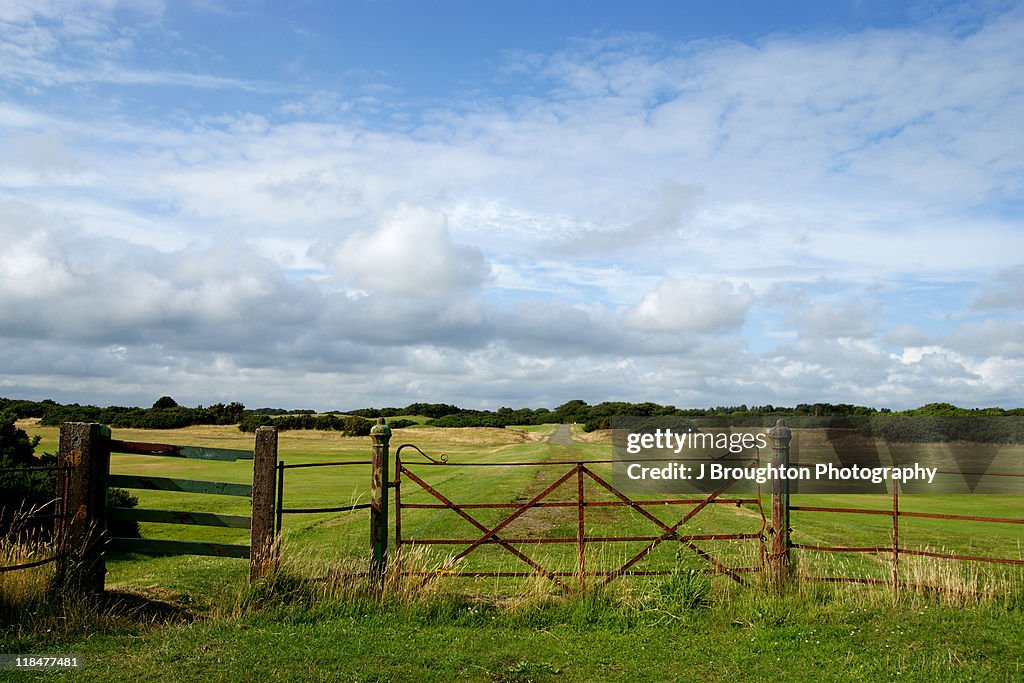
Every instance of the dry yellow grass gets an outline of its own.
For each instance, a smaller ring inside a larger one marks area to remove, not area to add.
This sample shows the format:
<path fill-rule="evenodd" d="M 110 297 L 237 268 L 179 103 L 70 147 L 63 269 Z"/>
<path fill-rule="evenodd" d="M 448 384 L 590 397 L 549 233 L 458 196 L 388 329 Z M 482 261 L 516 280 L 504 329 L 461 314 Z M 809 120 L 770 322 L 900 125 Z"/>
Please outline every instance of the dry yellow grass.
<path fill-rule="evenodd" d="M 585 432 L 581 430 L 574 431 L 572 435 L 575 440 L 583 443 L 596 444 L 612 444 L 612 430 L 596 430 L 592 432 Z"/>
<path fill-rule="evenodd" d="M 521 430 L 479 427 L 451 428 L 425 428 L 407 427 L 394 433 L 391 444 L 406 442 L 441 442 L 455 444 L 484 445 L 499 445 L 520 444 L 543 441 L 543 437 L 533 433 Z"/>
<path fill-rule="evenodd" d="M 52 557 L 58 552 L 53 542 L 47 539 L 40 538 L 38 533 L 25 529 L 34 511 L 26 510 L 15 513 L 10 530 L 6 535 L 0 537 L 0 567 L 9 567 L 41 561 Z M 52 562 L 35 567 L 0 572 L 0 605 L 26 605 L 45 597 L 49 590 L 55 574 L 56 564 Z"/>
<path fill-rule="evenodd" d="M 0 573 L 0 602 L 7 604 L 28 604 L 43 598 L 47 594 L 53 578 L 55 569 L 54 562 L 40 566 Z M 34 562 L 52 556 L 53 549 L 37 543 L 16 543 L 5 539 L 0 541 L 0 565 L 5 567 Z"/>
<path fill-rule="evenodd" d="M 538 433 L 521 430 L 477 427 L 461 428 L 426 428 L 408 427 L 393 432 L 392 445 L 411 442 L 418 443 L 499 446 L 542 442 L 546 438 Z M 254 440 L 254 434 L 240 432 L 236 425 L 215 426 L 205 425 L 168 430 L 117 428 L 112 430 L 113 437 L 117 439 L 143 442 L 217 446 L 229 448 L 252 449 Z M 368 449 L 369 437 L 345 437 L 334 431 L 296 430 L 278 432 L 282 452 L 290 450 L 288 445 L 296 445 L 300 450 L 314 448 L 325 453 Z M 31 435 L 42 436 L 41 451 L 56 452 L 60 428 L 40 426 L 37 418 L 17 420 L 16 425 Z"/>

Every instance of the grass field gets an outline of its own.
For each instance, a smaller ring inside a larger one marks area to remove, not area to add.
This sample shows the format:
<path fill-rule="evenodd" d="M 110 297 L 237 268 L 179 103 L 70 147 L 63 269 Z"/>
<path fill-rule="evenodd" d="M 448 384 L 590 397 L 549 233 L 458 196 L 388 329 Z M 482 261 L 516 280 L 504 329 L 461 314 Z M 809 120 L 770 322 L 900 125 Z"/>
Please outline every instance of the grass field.
<path fill-rule="evenodd" d="M 961 593 L 906 592 L 897 598 L 888 588 L 815 584 L 799 580 L 782 596 L 689 572 L 710 565 L 679 544 L 663 543 L 635 568 L 675 570 L 673 577 L 624 577 L 603 590 L 564 595 L 547 579 L 461 579 L 445 577 L 418 593 L 407 580 L 382 599 L 342 574 L 364 568 L 369 547 L 366 511 L 284 516 L 284 570 L 268 585 L 246 587 L 247 561 L 221 558 L 128 556 L 110 559 L 107 587 L 127 600 L 120 614 L 72 607 L 5 627 L 3 652 L 77 652 L 87 657 L 92 680 L 567 680 L 802 680 L 814 676 L 828 679 L 1013 680 L 1024 677 L 1024 604 L 1021 568 L 902 557 L 900 578 L 911 583 L 929 582 Z M 609 458 L 611 449 L 602 435 L 573 434 L 589 443 L 547 444 L 553 425 L 508 430 L 411 428 L 396 431 L 390 449 L 413 442 L 431 456 L 448 455 L 449 465 L 433 465 L 408 448 L 401 456 L 410 469 L 456 503 L 525 502 L 572 467 L 543 463 Z M 900 546 L 1024 558 L 1022 526 L 901 518 Z M 285 483 L 285 507 L 325 507 L 365 501 L 369 491 L 368 465 L 288 470 Z M 885 546 L 891 543 L 891 517 L 793 512 L 794 543 Z M 111 471 L 247 483 L 251 477 L 251 461 L 224 463 L 114 454 Z M 289 464 L 369 459 L 369 440 L 321 432 L 281 432 L 279 458 Z M 1020 518 L 1024 513 L 1020 496 L 902 496 L 901 509 Z M 889 578 L 888 554 L 832 555 L 794 550 L 799 573 Z M 228 426 L 166 431 L 116 430 L 115 439 L 251 449 L 252 437 Z M 470 539 L 482 533 L 448 509 L 403 510 L 402 527 L 405 539 Z M 757 505 L 716 505 L 704 509 L 680 530 L 686 533 L 757 533 L 763 523 Z M 502 533 L 505 538 L 574 538 L 578 519 L 574 508 L 541 508 L 528 511 Z M 594 507 L 584 511 L 587 536 L 659 535 L 657 526 L 626 508 Z M 144 507 L 247 514 L 247 499 L 134 490 Z M 143 523 L 143 536 L 246 543 L 247 531 Z M 613 569 L 645 546 L 646 542 L 601 542 L 587 545 L 588 570 Z M 546 568 L 573 571 L 577 559 L 575 544 L 525 543 L 516 546 Z M 473 552 L 459 568 L 469 571 L 522 571 L 528 568 L 500 546 L 490 545 Z M 761 561 L 757 541 L 708 541 L 699 546 L 728 565 L 745 566 Z M 889 496 L 795 496 L 792 504 L 887 509 Z M 407 568 L 433 568 L 465 545 L 421 546 L 406 554 Z M 58 430 L 22 421 L 21 427 L 42 437 L 41 450 L 56 451 Z M 427 492 L 403 478 L 403 503 L 437 503 Z M 509 511 L 473 509 L 472 515 L 489 528 Z M 650 508 L 666 524 L 676 523 L 687 507 Z M 546 500 L 575 501 L 574 476 Z M 586 499 L 607 502 L 615 498 L 587 479 Z M 481 462 L 529 462 L 530 466 L 472 467 Z M 594 465 L 595 473 L 611 481 L 607 465 Z"/>

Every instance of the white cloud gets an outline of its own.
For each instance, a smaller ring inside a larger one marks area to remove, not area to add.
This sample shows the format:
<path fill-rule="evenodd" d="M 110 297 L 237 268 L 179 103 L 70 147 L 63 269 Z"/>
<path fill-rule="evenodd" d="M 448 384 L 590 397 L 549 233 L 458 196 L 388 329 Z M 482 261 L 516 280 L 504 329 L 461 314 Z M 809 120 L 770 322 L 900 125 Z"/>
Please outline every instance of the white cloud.
<path fill-rule="evenodd" d="M 911 323 L 900 323 L 886 333 L 884 337 L 887 344 L 891 346 L 904 347 L 919 347 L 927 344 L 927 335 L 917 326 Z"/>
<path fill-rule="evenodd" d="M 331 254 L 331 262 L 340 281 L 348 285 L 392 296 L 419 298 L 462 294 L 477 289 L 489 276 L 489 267 L 479 249 L 455 244 L 449 236 L 446 215 L 420 206 L 402 205 L 387 214 L 372 231 L 359 231 L 346 238 Z"/>
<path fill-rule="evenodd" d="M 158 17 L 164 12 L 164 3 L 160 0 L 4 0 L 0 5 L 0 21 L 23 24 L 38 19 L 42 19 L 55 22 L 69 32 L 81 33 L 97 31 L 95 24 L 102 21 L 109 21 L 116 10 L 123 8 L 147 17 Z"/>
<path fill-rule="evenodd" d="M 682 280 L 670 278 L 663 279 L 654 291 L 647 293 L 635 307 L 624 312 L 623 317 L 625 324 L 631 328 L 644 331 L 712 332 L 736 328 L 743 324 L 746 314 L 755 299 L 752 290 L 745 285 L 735 286 L 728 282 L 713 282 L 691 277 Z"/>
<path fill-rule="evenodd" d="M 878 329 L 878 323 L 874 316 L 861 305 L 848 301 L 839 306 L 820 300 L 807 308 L 801 308 L 791 311 L 790 317 L 794 324 L 802 329 L 804 333 L 812 337 L 827 339 L 847 337 L 852 338 L 867 338 Z"/>
<path fill-rule="evenodd" d="M 289 88 L 273 87 L 256 80 L 251 81 L 186 70 L 132 67 L 129 63 L 140 50 L 148 52 L 152 44 L 174 34 L 161 25 L 165 8 L 162 0 L 6 0 L 0 4 L 0 61 L 6 81 L 30 89 L 45 87 L 107 85 L 180 86 L 204 89 L 236 89 L 255 92 L 287 92 Z"/>
<path fill-rule="evenodd" d="M 974 302 L 974 307 L 980 309 L 1019 309 L 1024 308 L 1024 265 L 1017 265 L 1012 268 L 1006 269 L 996 274 L 991 285 L 978 294 Z"/>
<path fill-rule="evenodd" d="M 0 334 L 25 344 L 31 338 L 92 342 L 175 343 L 182 348 L 227 350 L 280 338 L 291 328 L 311 323 L 320 307 L 319 292 L 307 286 L 288 282 L 275 264 L 259 256 L 246 245 L 221 241 L 206 247 L 193 246 L 180 251 L 164 252 L 114 239 L 87 236 L 76 230 L 57 229 L 51 217 L 15 206 L 0 212 L 0 232 L 9 246 L 0 257 Z"/>
<path fill-rule="evenodd" d="M 970 322 L 960 325 L 951 335 L 949 341 L 950 347 L 973 357 L 983 358 L 995 356 L 1002 358 L 1024 358 L 1024 322 L 1017 320 L 1002 320 L 989 318 L 980 322 Z"/>

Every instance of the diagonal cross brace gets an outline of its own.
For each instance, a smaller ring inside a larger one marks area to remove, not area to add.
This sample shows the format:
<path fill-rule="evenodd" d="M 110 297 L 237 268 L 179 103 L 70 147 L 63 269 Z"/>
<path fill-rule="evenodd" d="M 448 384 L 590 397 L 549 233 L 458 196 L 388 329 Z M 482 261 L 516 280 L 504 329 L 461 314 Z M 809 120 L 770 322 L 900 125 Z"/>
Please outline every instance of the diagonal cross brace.
<path fill-rule="evenodd" d="M 556 489 L 578 471 L 578 465 L 530 501 L 517 508 L 512 514 L 492 529 L 489 529 L 420 478 L 402 466 L 402 472 L 436 498 L 484 533 L 482 537 L 471 544 L 455 557 L 449 560 L 438 570 L 425 578 L 421 584 L 421 587 L 452 567 L 457 562 L 488 540 L 492 539 L 519 559 L 564 589 L 568 590 L 568 586 L 557 578 L 553 573 L 541 566 L 510 544 L 501 540 L 496 536 L 498 532 Z"/>
<path fill-rule="evenodd" d="M 628 561 L 621 567 L 607 576 L 600 585 L 604 586 L 620 576 L 634 564 L 650 552 L 662 542 L 670 538 L 676 534 L 676 530 L 723 493 L 735 480 L 726 483 L 687 513 L 680 521 L 670 527 L 651 513 L 617 490 L 603 479 L 584 467 L 583 469 L 592 479 L 632 508 L 664 530 L 662 536 L 652 542 L 643 550 Z M 734 572 L 697 547 L 691 540 L 680 541 L 694 552 L 714 566 L 718 571 L 727 575 L 742 586 L 747 584 Z"/>

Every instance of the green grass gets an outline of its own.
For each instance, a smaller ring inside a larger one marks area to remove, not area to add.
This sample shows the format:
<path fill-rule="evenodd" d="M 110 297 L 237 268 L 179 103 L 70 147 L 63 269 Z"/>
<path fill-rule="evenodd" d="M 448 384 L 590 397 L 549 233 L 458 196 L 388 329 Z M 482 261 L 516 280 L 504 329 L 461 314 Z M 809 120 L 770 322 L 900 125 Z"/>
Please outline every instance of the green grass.
<path fill-rule="evenodd" d="M 542 437 L 548 437 L 557 429 L 558 425 L 554 424 L 544 424 L 540 425 L 521 425 L 507 427 L 507 429 L 511 429 L 520 430 L 536 434 Z"/>
<path fill-rule="evenodd" d="M 674 570 L 672 577 L 624 577 L 602 591 L 563 594 L 546 579 L 440 579 L 417 592 L 418 578 L 399 583 L 384 601 L 340 577 L 348 570 L 364 568 L 368 553 L 366 512 L 285 516 L 283 541 L 285 569 L 269 583 L 247 588 L 247 561 L 199 557 L 118 557 L 108 562 L 108 589 L 151 601 L 132 613 L 96 612 L 77 603 L 21 606 L 18 621 L 6 620 L 0 652 L 74 652 L 87 656 L 89 680 L 467 680 L 496 681 L 901 679 L 916 680 L 1011 680 L 1024 676 L 1024 601 L 1020 568 L 901 558 L 901 579 L 913 583 L 923 579 L 945 589 L 989 592 L 998 597 L 904 591 L 897 597 L 886 587 L 824 585 L 797 580 L 790 591 L 778 597 L 757 586 L 742 588 L 727 579 L 692 573 L 709 565 L 679 543 L 663 542 L 634 568 Z M 554 426 L 501 430 L 402 429 L 394 433 L 391 451 L 411 441 L 435 458 L 445 452 L 450 465 L 434 465 L 410 449 L 403 450 L 403 463 L 455 503 L 525 502 L 572 467 L 544 462 L 610 457 L 607 443 L 545 444 Z M 902 518 L 901 546 L 1021 558 L 1020 526 Z M 285 507 L 322 507 L 366 501 L 369 491 L 368 465 L 288 470 L 285 486 Z M 793 512 L 793 541 L 807 545 L 891 545 L 891 517 Z M 223 463 L 115 454 L 112 472 L 245 482 L 251 479 L 251 462 Z M 369 459 L 369 440 L 316 432 L 282 432 L 279 457 L 288 464 Z M 1021 518 L 1019 496 L 901 496 L 901 509 Z M 798 575 L 890 576 L 889 555 L 794 553 Z M 482 533 L 451 510 L 403 510 L 402 527 L 405 539 L 471 539 Z M 231 428 L 210 427 L 171 431 L 116 430 L 114 438 L 251 449 L 252 437 Z M 503 531 L 504 538 L 575 538 L 578 522 L 574 508 L 541 508 L 528 511 Z M 680 530 L 691 534 L 757 532 L 763 523 L 756 506 L 714 505 L 704 509 Z M 591 507 L 584 514 L 587 536 L 659 535 L 659 527 L 628 508 Z M 247 514 L 248 501 L 243 498 L 137 491 L 141 506 Z M 144 536 L 245 543 L 247 531 L 144 523 Z M 500 546 L 488 545 L 473 552 L 459 568 L 470 571 L 522 571 L 528 568 Z M 575 544 L 530 543 L 518 547 L 546 568 L 573 571 L 577 561 Z M 732 566 L 758 564 L 761 552 L 756 541 L 707 541 L 697 545 Z M 614 569 L 648 542 L 587 544 L 587 569 Z M 888 496 L 794 496 L 793 504 L 888 509 Z M 465 545 L 420 546 L 406 553 L 406 569 L 432 569 Z M 400 491 L 404 503 L 434 503 L 438 500 L 406 478 Z M 690 506 L 648 508 L 664 524 L 673 525 Z M 572 477 L 545 500 L 575 501 L 577 480 Z M 42 438 L 43 450 L 56 450 L 57 428 L 25 427 Z M 489 529 L 510 510 L 468 510 Z M 614 497 L 586 478 L 587 501 L 612 501 Z M 531 462 L 525 467 L 465 467 L 478 462 Z M 593 472 L 611 482 L 610 466 L 594 465 Z"/>
<path fill-rule="evenodd" d="M 614 591 L 553 599 L 527 593 L 518 601 L 488 602 L 448 589 L 417 599 L 377 599 L 360 587 L 336 593 L 284 576 L 271 585 L 241 590 L 233 596 L 222 588 L 223 604 L 195 621 L 172 617 L 155 621 L 108 614 L 94 619 L 88 635 L 73 631 L 6 636 L 2 646 L 6 652 L 71 653 L 86 657 L 87 669 L 66 677 L 99 681 L 264 680 L 422 681 L 769 680 L 1015 680 L 1024 673 L 1024 610 L 1003 605 L 945 606 L 926 596 L 893 602 L 879 589 L 799 586 L 783 596 L 719 587 L 709 593 L 709 602 L 688 603 L 672 592 Z"/>

